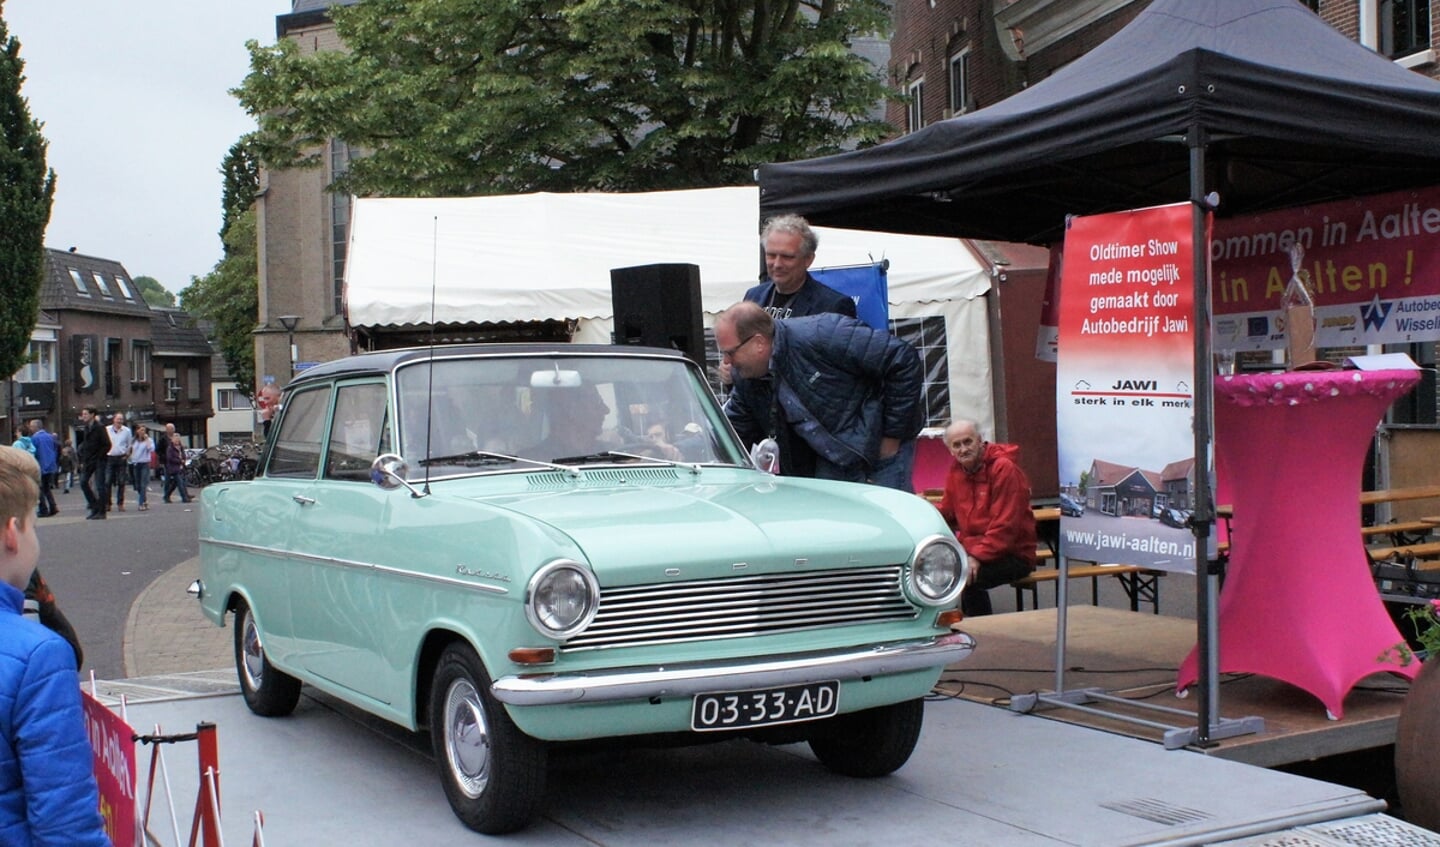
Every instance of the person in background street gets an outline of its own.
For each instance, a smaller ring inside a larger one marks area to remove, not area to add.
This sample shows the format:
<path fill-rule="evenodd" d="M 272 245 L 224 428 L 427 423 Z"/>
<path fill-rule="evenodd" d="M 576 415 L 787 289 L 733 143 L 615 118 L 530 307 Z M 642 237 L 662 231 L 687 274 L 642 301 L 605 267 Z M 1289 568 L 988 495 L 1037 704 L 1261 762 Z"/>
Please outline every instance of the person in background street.
<path fill-rule="evenodd" d="M 162 496 L 163 502 L 170 504 L 172 493 L 178 489 L 181 501 L 188 504 L 190 500 L 184 478 L 185 452 L 179 434 L 172 433 L 164 445 L 163 463 L 166 472 Z"/>
<path fill-rule="evenodd" d="M 766 280 L 748 289 L 742 300 L 759 304 L 774 318 L 783 319 L 828 313 L 857 317 L 857 308 L 853 299 L 819 282 L 808 272 L 815 259 L 819 238 L 804 218 L 796 215 L 781 215 L 768 220 L 760 234 L 767 276 Z M 720 381 L 727 386 L 731 383 L 731 364 L 722 359 L 719 369 Z"/>
<path fill-rule="evenodd" d="M 75 483 L 76 468 L 74 447 L 67 441 L 60 446 L 59 467 L 60 475 L 63 486 L 63 493 L 68 493 Z"/>
<path fill-rule="evenodd" d="M 115 506 L 120 511 L 125 511 L 124 498 L 126 485 L 129 478 L 128 462 L 130 447 L 133 441 L 133 431 L 126 425 L 123 413 L 117 412 L 113 415 L 111 426 L 106 429 L 110 444 L 107 454 L 108 471 L 106 491 L 104 498 L 108 509 L 110 501 L 110 489 L 113 485 Z"/>
<path fill-rule="evenodd" d="M 0 736 L 0 845 L 66 845 L 70 847 L 108 847 L 111 843 L 104 830 L 91 746 L 86 731 L 74 651 L 62 637 L 23 615 L 24 591 L 37 567 L 40 549 L 34 518 L 39 502 L 39 467 L 33 458 L 19 449 L 0 446 Z"/>
<path fill-rule="evenodd" d="M 262 423 L 262 440 L 268 441 L 271 425 L 274 415 L 278 408 L 281 394 L 279 389 L 274 382 L 267 382 L 258 390 L 256 399 Z"/>
<path fill-rule="evenodd" d="M 129 471 L 131 482 L 137 492 L 138 510 L 143 511 L 148 510 L 147 493 L 152 459 L 155 455 L 155 445 L 149 435 L 147 427 L 137 424 L 129 455 Z"/>
<path fill-rule="evenodd" d="M 13 441 L 11 446 L 24 451 L 32 457 L 34 457 L 36 452 L 33 442 L 23 426 L 18 426 L 13 429 L 12 433 Z"/>
<path fill-rule="evenodd" d="M 966 617 L 992 614 L 993 610 L 988 589 L 1028 576 L 1036 566 L 1037 532 L 1030 503 L 1032 486 L 1015 460 L 1019 451 L 1018 445 L 988 443 L 981 436 L 976 421 L 958 418 L 945 429 L 944 442 L 955 461 L 947 471 L 943 496 L 937 508 L 966 551 L 972 569 L 971 578 L 961 595 L 961 609 Z"/>
<path fill-rule="evenodd" d="M 780 472 L 785 475 L 867 482 L 910 492 L 915 439 L 922 425 L 921 395 L 923 376 L 920 359 L 911 346 L 887 332 L 874 329 L 853 318 L 832 313 L 776 321 L 760 305 L 746 301 L 734 305 L 717 317 L 713 332 L 723 360 L 730 360 L 737 379 L 723 409 L 747 446 L 772 437 L 779 445 Z"/>
<path fill-rule="evenodd" d="M 40 495 L 38 517 L 47 517 L 55 515 L 58 511 L 52 490 L 56 486 L 59 473 L 59 450 L 57 441 L 52 434 L 45 430 L 41 419 L 32 419 L 29 423 L 29 432 L 41 473 Z"/>
<path fill-rule="evenodd" d="M 87 520 L 106 519 L 108 488 L 107 482 L 109 441 L 105 427 L 99 420 L 98 410 L 91 405 L 81 410 L 82 435 L 78 450 L 78 461 L 80 468 L 80 485 L 89 509 Z"/>

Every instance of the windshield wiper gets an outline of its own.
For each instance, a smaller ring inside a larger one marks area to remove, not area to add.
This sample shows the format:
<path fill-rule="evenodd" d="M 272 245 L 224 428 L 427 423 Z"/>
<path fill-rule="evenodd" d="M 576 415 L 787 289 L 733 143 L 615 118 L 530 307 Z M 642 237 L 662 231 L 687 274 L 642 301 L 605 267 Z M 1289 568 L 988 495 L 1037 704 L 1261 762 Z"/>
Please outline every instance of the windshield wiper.
<path fill-rule="evenodd" d="M 456 464 L 467 467 L 476 467 L 491 466 L 521 462 L 542 466 L 566 472 L 573 476 L 579 476 L 580 472 L 577 468 L 528 457 L 521 457 L 481 450 L 475 450 L 463 453 L 426 459 L 419 462 L 423 466 L 438 464 Z"/>
<path fill-rule="evenodd" d="M 418 462 L 422 466 L 427 466 L 441 464 L 455 464 L 467 466 L 478 466 L 504 464 L 509 464 L 518 460 L 513 457 L 504 456 L 483 451 L 469 451 L 462 453 L 427 458 Z"/>
<path fill-rule="evenodd" d="M 698 475 L 700 471 L 700 465 L 623 451 L 610 450 L 590 454 L 562 457 L 555 459 L 556 463 L 571 464 L 582 464 L 601 461 L 614 458 L 624 458 L 657 463 L 669 466 L 685 468 Z"/>

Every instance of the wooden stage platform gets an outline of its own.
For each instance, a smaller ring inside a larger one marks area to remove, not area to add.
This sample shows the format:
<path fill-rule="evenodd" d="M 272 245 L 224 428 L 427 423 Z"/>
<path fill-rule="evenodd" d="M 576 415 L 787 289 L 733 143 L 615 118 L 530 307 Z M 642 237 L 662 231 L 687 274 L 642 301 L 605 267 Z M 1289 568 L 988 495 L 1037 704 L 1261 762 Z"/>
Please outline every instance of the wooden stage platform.
<path fill-rule="evenodd" d="M 1274 767 L 1392 744 L 1408 679 L 1380 673 L 1362 680 L 1345 699 L 1343 720 L 1331 721 L 1319 699 L 1287 683 L 1255 675 L 1221 674 L 1218 717 L 1225 719 L 1262 718 L 1264 731 L 1220 740 L 1198 753 L 1264 767 Z M 1177 699 L 1174 688 L 1178 666 L 1196 642 L 1196 624 L 1192 619 L 1084 605 L 1071 605 L 1068 617 L 1065 690 L 1100 689 L 1113 696 L 1195 713 L 1199 690 Z M 1052 608 L 967 619 L 956 628 L 973 635 L 978 645 L 970 658 L 947 669 L 936 689 L 942 693 L 1008 710 L 1011 696 L 1055 691 L 1056 610 Z M 1162 743 L 1165 730 L 1041 703 L 1034 711 L 1035 715 Z M 1198 719 L 1106 704 L 1104 710 L 1186 729 L 1197 728 Z"/>

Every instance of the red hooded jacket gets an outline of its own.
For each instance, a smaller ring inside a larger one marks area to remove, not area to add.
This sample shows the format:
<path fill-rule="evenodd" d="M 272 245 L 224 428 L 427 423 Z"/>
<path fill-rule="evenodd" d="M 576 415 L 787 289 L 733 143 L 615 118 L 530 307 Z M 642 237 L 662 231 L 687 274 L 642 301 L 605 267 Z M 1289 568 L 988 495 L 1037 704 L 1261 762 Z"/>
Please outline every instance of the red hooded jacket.
<path fill-rule="evenodd" d="M 986 443 L 979 470 L 973 473 L 965 471 L 958 462 L 952 463 L 947 473 L 943 496 L 938 508 L 969 556 L 983 562 L 993 561 L 1007 554 L 1018 556 L 1033 566 L 1036 560 L 1037 534 L 1030 503 L 1031 489 L 1028 479 L 1013 459 L 1019 452 L 1019 445 Z"/>

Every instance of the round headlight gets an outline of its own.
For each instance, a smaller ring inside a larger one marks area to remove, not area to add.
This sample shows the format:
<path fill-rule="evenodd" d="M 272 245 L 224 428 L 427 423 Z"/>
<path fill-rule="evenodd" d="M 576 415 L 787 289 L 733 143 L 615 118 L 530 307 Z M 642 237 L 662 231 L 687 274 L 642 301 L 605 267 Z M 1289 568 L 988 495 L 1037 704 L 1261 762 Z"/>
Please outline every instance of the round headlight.
<path fill-rule="evenodd" d="M 958 596 L 968 578 L 969 566 L 963 549 L 951 538 L 936 536 L 922 541 L 917 547 L 909 571 L 909 582 L 913 593 L 920 602 L 931 605 L 944 605 L 954 601 Z"/>
<path fill-rule="evenodd" d="M 581 631 L 593 620 L 598 606 L 599 594 L 598 582 L 588 568 L 569 560 L 556 560 L 545 565 L 531 578 L 527 591 L 526 612 L 530 624 L 547 637 L 564 640 Z"/>

